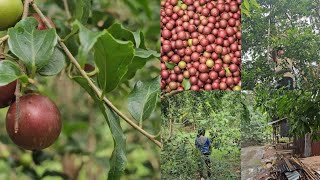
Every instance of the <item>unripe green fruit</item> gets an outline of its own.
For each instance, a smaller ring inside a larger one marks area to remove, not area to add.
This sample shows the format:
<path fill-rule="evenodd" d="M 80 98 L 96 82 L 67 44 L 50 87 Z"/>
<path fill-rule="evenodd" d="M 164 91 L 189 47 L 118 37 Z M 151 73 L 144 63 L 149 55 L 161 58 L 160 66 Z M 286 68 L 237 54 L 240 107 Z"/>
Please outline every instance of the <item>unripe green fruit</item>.
<path fill-rule="evenodd" d="M 193 40 L 192 39 L 188 39 L 188 46 L 192 46 Z"/>
<path fill-rule="evenodd" d="M 181 7 L 182 10 L 186 10 L 187 9 L 187 5 L 186 4 L 182 4 Z"/>
<path fill-rule="evenodd" d="M 241 91 L 241 87 L 239 86 L 234 86 L 233 89 L 235 91 Z"/>
<path fill-rule="evenodd" d="M 180 61 L 178 65 L 180 69 L 185 69 L 187 64 L 186 63 L 185 61 Z"/>
<path fill-rule="evenodd" d="M 212 68 L 214 65 L 214 61 L 212 59 L 208 59 L 206 62 L 207 67 Z"/>
<path fill-rule="evenodd" d="M 23 4 L 21 0 L 0 0 L 0 30 L 5 30 L 15 25 L 19 20 L 20 19 L 23 12 Z"/>

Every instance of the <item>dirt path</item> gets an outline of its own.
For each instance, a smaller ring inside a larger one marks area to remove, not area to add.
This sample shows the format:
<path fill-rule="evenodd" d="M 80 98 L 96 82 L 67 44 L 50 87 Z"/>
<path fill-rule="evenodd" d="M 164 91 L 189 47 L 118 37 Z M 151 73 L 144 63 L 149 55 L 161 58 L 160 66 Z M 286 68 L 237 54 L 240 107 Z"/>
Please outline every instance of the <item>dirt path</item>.
<path fill-rule="evenodd" d="M 254 177 L 259 174 L 260 174 L 263 169 L 263 165 L 264 165 L 262 161 L 265 151 L 265 146 L 249 146 L 251 147 L 246 147 L 241 149 L 241 179 L 244 180 L 254 180 Z"/>
<path fill-rule="evenodd" d="M 312 157 L 304 158 L 300 158 L 301 161 L 307 166 L 313 169 L 319 173 L 320 173 L 320 156 L 314 156 Z"/>

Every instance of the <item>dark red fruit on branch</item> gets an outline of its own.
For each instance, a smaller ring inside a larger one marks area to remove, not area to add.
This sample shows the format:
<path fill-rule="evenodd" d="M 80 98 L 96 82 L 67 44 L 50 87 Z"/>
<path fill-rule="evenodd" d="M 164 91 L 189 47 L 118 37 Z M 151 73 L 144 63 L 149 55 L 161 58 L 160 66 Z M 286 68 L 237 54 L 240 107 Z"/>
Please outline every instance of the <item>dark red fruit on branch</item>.
<path fill-rule="evenodd" d="M 93 65 L 89 64 L 85 64 L 84 69 L 85 72 L 89 73 L 94 71 L 95 69 L 95 67 Z"/>
<path fill-rule="evenodd" d="M 20 116 L 18 132 L 15 133 L 16 107 L 16 103 L 13 103 L 10 107 L 7 114 L 6 121 L 6 126 L 7 132 L 9 136 L 14 143 L 22 148 L 29 150 L 40 150 L 48 147 L 54 143 L 59 136 L 61 129 L 61 124 L 60 113 L 56 105 L 47 97 L 36 94 L 28 94 L 20 98 Z"/>
<path fill-rule="evenodd" d="M 14 92 L 15 94 L 16 85 L 17 81 L 13 81 L 15 82 L 12 82 L 6 85 L 2 86 L 0 86 L 0 108 L 3 108 L 9 106 L 14 100 L 15 96 Z M 3 60 L 1 59 L 0 59 L 1 62 Z"/>
<path fill-rule="evenodd" d="M 12 82 L 4 86 L 0 86 L 0 108 L 3 108 L 9 106 L 12 101 L 14 101 L 15 95 L 14 95 L 16 87 L 16 83 L 18 82 L 15 81 L 13 82 Z"/>

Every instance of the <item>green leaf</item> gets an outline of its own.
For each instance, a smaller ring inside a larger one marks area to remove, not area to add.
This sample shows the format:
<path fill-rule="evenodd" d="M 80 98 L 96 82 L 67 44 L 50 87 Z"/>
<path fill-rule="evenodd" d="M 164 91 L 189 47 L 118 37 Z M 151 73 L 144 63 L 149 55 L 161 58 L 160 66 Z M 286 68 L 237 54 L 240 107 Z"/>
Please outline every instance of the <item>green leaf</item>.
<path fill-rule="evenodd" d="M 141 44 L 142 48 L 145 48 L 144 41 L 144 37 L 142 32 L 140 31 L 136 31 L 138 32 L 133 32 L 134 37 L 136 46 L 136 48 L 139 48 Z"/>
<path fill-rule="evenodd" d="M 25 64 L 28 70 L 34 74 L 48 63 L 54 51 L 54 47 L 56 46 L 57 42 L 57 36 L 55 30 L 53 29 L 38 31 L 36 28 L 38 24 L 37 19 L 29 17 L 17 23 L 15 27 L 8 30 L 9 38 L 8 42 L 10 50 Z"/>
<path fill-rule="evenodd" d="M 4 61 L 0 61 L 0 86 L 3 86 L 8 84 L 16 80 L 16 79 L 20 79 L 24 82 L 26 82 L 28 81 L 28 77 L 21 72 L 18 66 L 14 63 L 8 60 L 2 60 Z"/>
<path fill-rule="evenodd" d="M 151 57 L 155 57 L 159 58 L 160 57 L 160 53 L 156 52 L 158 51 L 151 50 L 147 50 L 138 48 L 135 52 L 136 52 L 135 55 L 136 56 L 141 58 L 148 59 Z"/>
<path fill-rule="evenodd" d="M 119 116 L 114 113 L 104 102 L 100 100 L 98 96 L 97 96 L 89 85 L 84 78 L 80 77 L 74 77 L 73 81 L 74 80 L 84 88 L 90 95 L 98 105 L 103 114 L 106 119 L 112 134 L 114 141 L 114 148 L 110 161 L 110 168 L 108 178 L 110 180 L 119 180 L 125 169 L 127 161 L 126 154 L 126 139 L 124 134 L 120 125 L 120 120 Z"/>
<path fill-rule="evenodd" d="M 166 67 L 171 70 L 175 68 L 174 67 L 177 65 L 175 63 L 169 62 L 165 62 Z"/>
<path fill-rule="evenodd" d="M 158 77 L 148 82 L 144 82 L 138 81 L 135 85 L 134 89 L 133 90 L 130 94 L 128 98 L 128 109 L 130 113 L 137 121 L 141 122 L 146 119 L 149 118 L 153 111 L 155 110 L 159 94 L 160 94 L 160 78 Z"/>
<path fill-rule="evenodd" d="M 256 7 L 258 9 L 260 9 L 260 5 L 258 4 L 256 0 L 250 0 L 250 3 Z M 247 9 L 248 9 L 248 8 L 247 7 Z"/>
<path fill-rule="evenodd" d="M 132 79 L 135 75 L 138 69 L 140 69 L 144 67 L 148 59 L 141 58 L 137 56 L 135 56 L 132 61 L 132 62 L 129 66 L 128 70 L 126 74 L 122 79 L 121 81 L 123 82 L 127 80 Z"/>
<path fill-rule="evenodd" d="M 76 19 L 83 23 L 86 23 L 88 20 L 92 7 L 92 0 L 69 0 L 68 3 L 70 8 L 71 14 L 72 12 L 73 19 Z"/>
<path fill-rule="evenodd" d="M 66 57 L 63 51 L 57 47 L 56 47 L 52 56 L 48 64 L 42 68 L 40 69 L 39 74 L 43 76 L 50 76 L 57 75 L 66 65 Z"/>
<path fill-rule="evenodd" d="M 94 56 L 95 62 L 100 71 L 98 75 L 98 79 L 100 87 L 103 91 L 103 93 L 112 91 L 117 87 L 121 80 L 127 72 L 130 64 L 134 56 L 134 50 L 132 42 L 116 40 L 108 31 L 103 31 L 103 35 L 100 36 L 97 42 L 94 47 Z"/>
<path fill-rule="evenodd" d="M 152 14 L 149 4 L 149 1 L 147 0 L 137 0 L 137 4 L 138 3 L 143 7 L 144 11 L 149 18 L 151 18 L 151 14 Z"/>
<path fill-rule="evenodd" d="M 249 17 L 251 17 L 249 11 L 246 9 L 242 7 L 241 9 L 241 13 L 243 13 Z"/>
<path fill-rule="evenodd" d="M 157 52 L 152 50 L 136 49 L 136 53 L 134 58 L 133 58 L 132 62 L 129 66 L 128 71 L 122 80 L 123 81 L 128 80 L 133 78 L 137 71 L 138 70 L 144 67 L 147 62 L 152 59 L 155 58 L 159 57 L 161 55 Z"/>
<path fill-rule="evenodd" d="M 133 78 L 137 71 L 138 70 L 145 66 L 148 60 L 149 60 L 156 57 L 160 57 L 160 53 L 156 52 L 157 51 L 147 49 L 145 45 L 145 41 L 143 32 L 139 31 L 135 32 L 133 32 L 125 28 L 120 24 L 119 23 L 115 23 L 110 27 L 108 28 L 108 32 L 110 32 L 114 38 L 125 41 L 130 41 L 134 43 L 135 44 L 136 52 L 131 64 L 130 65 L 127 74 L 123 77 L 122 81 L 125 81 L 130 79 Z"/>
<path fill-rule="evenodd" d="M 144 42 L 144 37 L 143 33 L 139 31 L 135 32 L 133 32 L 129 30 L 124 27 L 122 26 L 124 25 L 117 23 L 115 23 L 107 29 L 110 34 L 116 39 L 118 39 L 124 41 L 130 41 L 134 43 L 136 48 L 141 48 L 145 49 L 146 48 Z"/>
<path fill-rule="evenodd" d="M 182 88 L 183 86 L 184 90 L 189 90 L 191 88 L 191 84 L 189 80 L 189 79 L 184 78 L 182 84 Z"/>
<path fill-rule="evenodd" d="M 84 66 L 87 61 L 89 53 L 95 44 L 98 40 L 98 39 L 101 35 L 101 33 L 99 32 L 93 32 L 88 29 L 84 26 L 78 21 L 75 21 L 73 24 L 73 29 L 79 29 L 79 37 L 81 45 L 80 45 L 77 57 L 77 59 L 82 67 Z"/>
<path fill-rule="evenodd" d="M 243 3 L 243 4 L 248 11 L 250 10 L 250 5 L 248 0 L 244 0 Z"/>

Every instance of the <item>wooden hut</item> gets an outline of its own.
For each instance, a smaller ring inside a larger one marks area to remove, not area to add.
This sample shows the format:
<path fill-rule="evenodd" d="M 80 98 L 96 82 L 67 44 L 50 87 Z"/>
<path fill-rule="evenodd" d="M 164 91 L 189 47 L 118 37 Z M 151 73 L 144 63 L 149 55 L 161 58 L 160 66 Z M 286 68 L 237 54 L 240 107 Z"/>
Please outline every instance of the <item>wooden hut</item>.
<path fill-rule="evenodd" d="M 274 144 L 279 143 L 279 139 L 282 137 L 289 137 L 290 124 L 289 123 L 287 118 L 280 118 L 282 119 L 274 120 L 268 123 L 269 126 L 270 124 L 273 128 L 273 142 Z"/>

